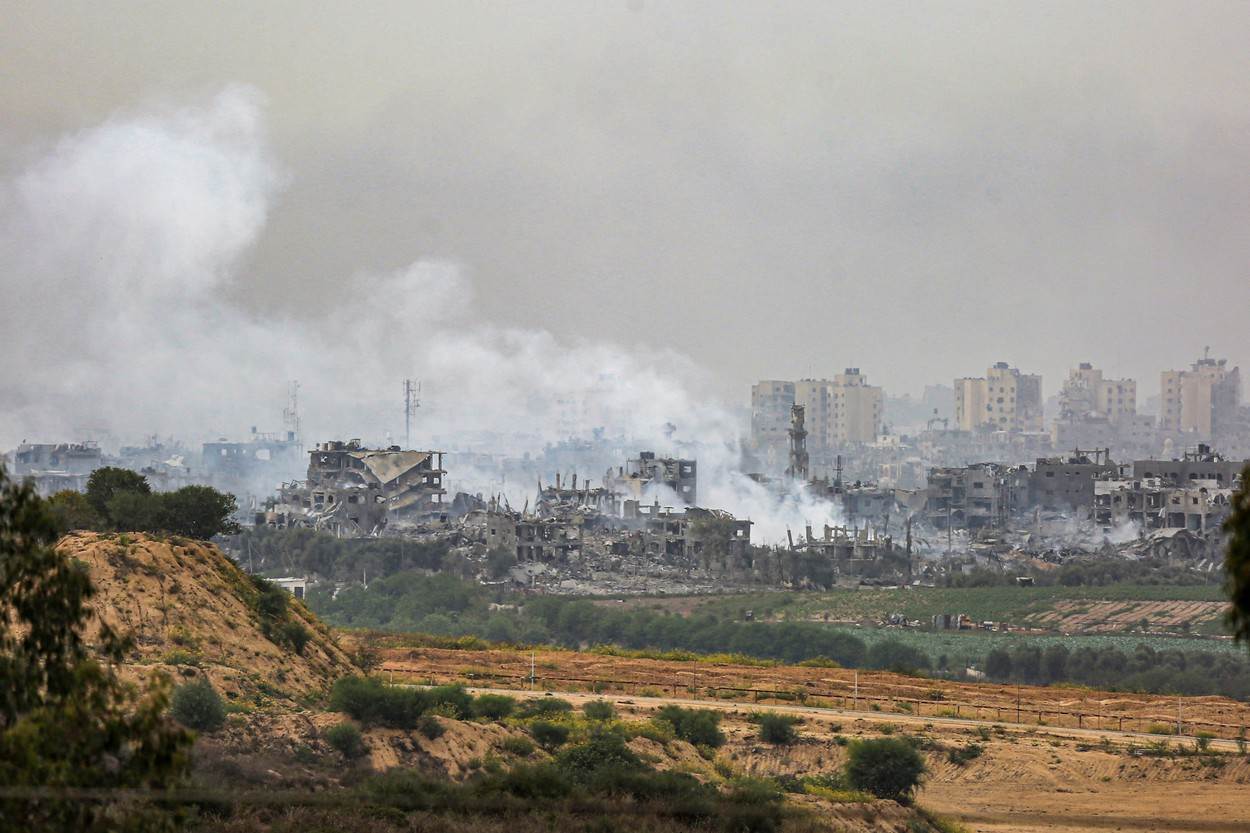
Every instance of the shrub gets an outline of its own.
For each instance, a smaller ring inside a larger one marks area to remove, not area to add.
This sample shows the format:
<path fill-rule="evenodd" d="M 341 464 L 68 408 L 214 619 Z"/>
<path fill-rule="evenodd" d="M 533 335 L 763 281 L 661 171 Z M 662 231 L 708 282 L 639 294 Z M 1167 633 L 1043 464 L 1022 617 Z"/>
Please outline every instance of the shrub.
<path fill-rule="evenodd" d="M 961 748 L 953 748 L 948 751 L 948 759 L 951 763 L 962 766 L 979 757 L 983 754 L 984 747 L 976 743 L 971 743 Z"/>
<path fill-rule="evenodd" d="M 602 770 L 643 769 L 643 763 L 636 753 L 630 750 L 621 736 L 613 732 L 596 732 L 585 742 L 563 749 L 557 759 L 557 765 L 563 769 L 572 780 L 584 783 L 590 780 Z"/>
<path fill-rule="evenodd" d="M 566 742 L 570 731 L 568 727 L 546 721 L 535 721 L 530 727 L 531 734 L 539 745 L 550 751 L 558 748 Z"/>
<path fill-rule="evenodd" d="M 416 730 L 427 738 L 433 740 L 437 739 L 445 733 L 445 728 L 437 718 L 432 715 L 424 715 L 417 719 Z"/>
<path fill-rule="evenodd" d="M 344 712 L 367 725 L 380 725 L 407 730 L 414 728 L 419 717 L 425 713 L 429 706 L 428 694 L 425 690 L 391 687 L 374 678 L 351 676 L 338 679 L 332 688 L 330 698 L 330 709 Z"/>
<path fill-rule="evenodd" d="M 561 770 L 551 764 L 539 764 L 535 765 L 521 764 L 514 767 L 499 778 L 498 785 L 504 791 L 524 799 L 556 799 L 565 797 L 572 791 L 573 785 Z"/>
<path fill-rule="evenodd" d="M 797 735 L 794 726 L 799 720 L 792 716 L 769 712 L 759 716 L 759 734 L 762 741 L 776 745 L 788 745 L 796 741 Z"/>
<path fill-rule="evenodd" d="M 545 697 L 528 700 L 522 705 L 519 712 L 520 717 L 551 717 L 571 712 L 573 708 L 572 704 L 566 700 L 554 697 Z"/>
<path fill-rule="evenodd" d="M 432 687 L 427 692 L 428 703 L 431 708 L 439 708 L 440 713 L 450 717 L 459 718 L 471 716 L 473 712 L 474 697 L 467 693 L 463 685 L 459 684 Z"/>
<path fill-rule="evenodd" d="M 517 736 L 511 736 L 504 739 L 500 745 L 501 750 L 510 754 L 520 757 L 527 757 L 533 753 L 535 749 L 534 743 L 528 738 Z"/>
<path fill-rule="evenodd" d="M 311 640 L 311 632 L 299 622 L 290 620 L 283 623 L 278 629 L 278 641 L 287 645 L 297 654 L 303 656 L 306 645 Z"/>
<path fill-rule="evenodd" d="M 689 709 L 671 705 L 664 707 L 657 712 L 655 720 L 665 722 L 672 726 L 676 737 L 697 746 L 702 745 L 718 748 L 725 743 L 725 737 L 719 728 L 721 714 L 715 711 L 702 709 Z"/>
<path fill-rule="evenodd" d="M 501 720 L 511 715 L 517 705 L 514 698 L 505 695 L 491 694 L 483 694 L 473 700 L 471 712 L 475 716 L 497 721 Z"/>
<path fill-rule="evenodd" d="M 847 780 L 853 788 L 869 792 L 878 797 L 905 803 L 909 803 L 925 772 L 925 765 L 922 757 L 912 744 L 901 738 L 881 738 L 858 741 L 850 745 L 846 770 Z"/>
<path fill-rule="evenodd" d="M 593 721 L 608 721 L 614 719 L 616 715 L 615 707 L 609 702 L 601 700 L 587 702 L 583 707 L 583 712 L 587 718 Z"/>
<path fill-rule="evenodd" d="M 356 759 L 364 755 L 366 750 L 360 731 L 353 723 L 343 722 L 332 727 L 327 731 L 325 736 L 328 743 L 348 760 Z"/>
<path fill-rule="evenodd" d="M 226 714 L 222 699 L 205 678 L 200 679 L 180 686 L 175 690 L 172 700 L 172 715 L 180 723 L 189 728 L 208 733 L 215 731 L 225 724 Z"/>

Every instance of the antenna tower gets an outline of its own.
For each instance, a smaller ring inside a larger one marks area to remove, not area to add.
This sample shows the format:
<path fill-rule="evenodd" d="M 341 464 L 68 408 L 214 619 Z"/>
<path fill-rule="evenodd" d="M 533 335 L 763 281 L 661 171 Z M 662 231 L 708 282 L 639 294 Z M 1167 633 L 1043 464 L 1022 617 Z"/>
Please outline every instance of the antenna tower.
<path fill-rule="evenodd" d="M 420 406 L 421 382 L 416 380 L 404 379 L 405 441 L 405 449 L 411 449 L 411 422 Z"/>

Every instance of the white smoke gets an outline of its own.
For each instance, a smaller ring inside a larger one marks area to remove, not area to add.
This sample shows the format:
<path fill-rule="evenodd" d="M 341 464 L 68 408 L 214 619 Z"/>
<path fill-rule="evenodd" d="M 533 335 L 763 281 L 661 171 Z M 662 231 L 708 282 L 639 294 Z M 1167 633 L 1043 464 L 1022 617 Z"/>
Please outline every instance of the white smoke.
<path fill-rule="evenodd" d="M 543 330 L 499 326 L 480 319 L 464 269 L 449 261 L 424 260 L 394 274 L 344 276 L 343 291 L 325 299 L 316 317 L 298 320 L 255 316 L 233 299 L 249 277 L 239 264 L 259 236 L 284 177 L 266 149 L 262 97 L 252 88 L 232 86 L 202 106 L 129 114 L 67 136 L 2 186 L 0 193 L 0 268 L 7 301 L 0 313 L 8 348 L 0 361 L 0 446 L 10 448 L 20 441 L 135 440 L 155 432 L 196 442 L 221 436 L 239 438 L 254 424 L 274 426 L 290 379 L 300 380 L 305 440 L 358 437 L 375 442 L 402 432 L 401 387 L 403 378 L 421 378 L 426 399 L 414 438 L 488 436 L 507 453 L 533 450 L 594 426 L 662 453 L 678 448 L 699 458 L 701 502 L 757 521 L 757 540 L 781 541 L 787 529 L 835 521 L 831 505 L 797 492 L 780 501 L 738 471 L 738 419 L 707 394 L 711 381 L 691 361 L 669 350 L 560 339 Z"/>

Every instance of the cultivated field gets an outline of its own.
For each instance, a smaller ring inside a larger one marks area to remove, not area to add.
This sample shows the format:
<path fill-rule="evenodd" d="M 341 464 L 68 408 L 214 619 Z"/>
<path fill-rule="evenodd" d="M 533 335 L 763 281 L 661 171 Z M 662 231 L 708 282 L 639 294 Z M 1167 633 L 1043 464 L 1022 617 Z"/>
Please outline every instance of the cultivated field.
<path fill-rule="evenodd" d="M 606 692 L 624 695 L 677 697 L 715 702 L 803 705 L 942 720 L 975 720 L 1094 731 L 1174 732 L 1179 715 L 1183 735 L 1201 732 L 1228 739 L 1238 738 L 1250 723 L 1250 705 L 1222 697 L 1181 698 L 1099 691 L 1058 686 L 1040 687 L 948 682 L 887 673 L 816 667 L 746 665 L 625 658 L 591 652 L 556 651 L 466 650 L 397 647 L 393 640 L 383 651 L 382 671 L 396 681 L 465 682 L 469 685 L 529 689 L 532 669 L 535 689 Z"/>

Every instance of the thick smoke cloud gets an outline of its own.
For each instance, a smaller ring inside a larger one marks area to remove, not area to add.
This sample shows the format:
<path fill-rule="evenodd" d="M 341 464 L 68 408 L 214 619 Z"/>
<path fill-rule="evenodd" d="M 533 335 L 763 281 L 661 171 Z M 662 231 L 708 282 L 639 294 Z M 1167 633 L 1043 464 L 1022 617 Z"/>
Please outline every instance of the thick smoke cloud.
<path fill-rule="evenodd" d="M 11 301 L 0 312 L 8 343 L 0 385 L 0 445 L 93 437 L 113 445 L 156 433 L 197 441 L 221 435 L 239 438 L 251 425 L 274 429 L 290 379 L 299 379 L 306 440 L 358 437 L 377 443 L 399 438 L 403 422 L 399 391 L 404 377 L 420 378 L 433 403 L 419 413 L 414 445 L 436 438 L 461 445 L 476 438 L 492 451 L 522 453 L 592 428 L 663 451 L 678 446 L 699 456 L 707 503 L 756 519 L 765 540 L 781 539 L 787 526 L 832 521 L 829 506 L 797 495 L 780 503 L 737 471 L 739 422 L 709 395 L 708 377 L 688 359 L 666 350 L 560 338 L 544 330 L 497 326 L 483 319 L 462 266 L 429 259 L 393 273 L 348 275 L 315 305 L 316 313 L 297 319 L 255 315 L 232 300 L 247 275 L 242 259 L 260 238 L 285 176 L 267 150 L 262 97 L 250 87 L 231 87 L 199 106 L 117 116 L 100 125 L 66 136 L 3 187 L 0 263 Z"/>

